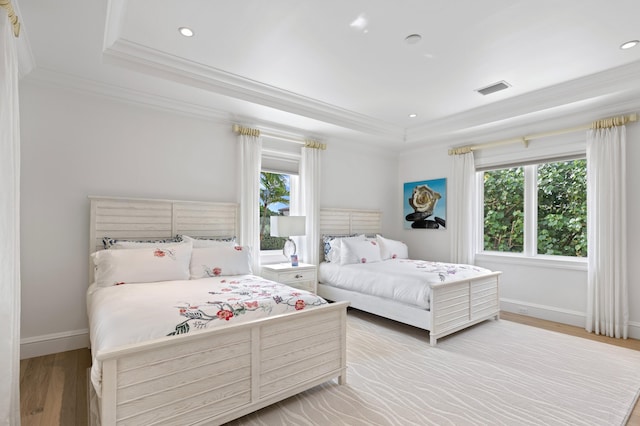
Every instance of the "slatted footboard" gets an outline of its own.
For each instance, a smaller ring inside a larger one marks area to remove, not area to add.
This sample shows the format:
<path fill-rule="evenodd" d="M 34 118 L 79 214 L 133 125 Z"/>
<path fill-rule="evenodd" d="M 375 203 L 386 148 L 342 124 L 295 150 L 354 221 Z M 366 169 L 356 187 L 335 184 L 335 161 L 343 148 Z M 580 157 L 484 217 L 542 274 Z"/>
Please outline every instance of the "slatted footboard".
<path fill-rule="evenodd" d="M 432 284 L 431 288 L 430 311 L 432 315 L 430 333 L 430 344 L 435 345 L 438 338 L 440 338 L 490 318 L 499 318 L 499 280 L 500 272 L 495 272 L 487 275 L 455 282 Z"/>
<path fill-rule="evenodd" d="M 346 301 L 303 311 L 197 333 L 165 338 L 140 345 L 134 345 L 97 354 L 97 359 L 103 363 L 103 377 L 100 416 L 102 425 L 139 425 L 160 424 L 164 425 L 221 424 L 294 395 L 337 376 L 341 385 L 346 381 Z"/>

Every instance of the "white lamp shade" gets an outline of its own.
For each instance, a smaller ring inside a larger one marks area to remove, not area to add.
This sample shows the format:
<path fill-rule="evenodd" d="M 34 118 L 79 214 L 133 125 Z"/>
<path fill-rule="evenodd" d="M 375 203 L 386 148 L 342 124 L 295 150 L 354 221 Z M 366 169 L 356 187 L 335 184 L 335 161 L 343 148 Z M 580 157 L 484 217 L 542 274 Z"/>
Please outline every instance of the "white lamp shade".
<path fill-rule="evenodd" d="M 270 216 L 270 235 L 277 237 L 285 237 L 306 235 L 306 223 L 305 216 Z"/>

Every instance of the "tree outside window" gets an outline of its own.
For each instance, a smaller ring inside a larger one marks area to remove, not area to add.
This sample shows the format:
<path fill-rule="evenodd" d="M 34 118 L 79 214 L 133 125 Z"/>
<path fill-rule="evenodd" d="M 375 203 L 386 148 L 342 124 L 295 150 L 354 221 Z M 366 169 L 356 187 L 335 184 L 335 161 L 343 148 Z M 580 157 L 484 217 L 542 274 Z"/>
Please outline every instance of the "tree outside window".
<path fill-rule="evenodd" d="M 488 251 L 509 252 L 515 252 L 522 253 L 524 249 L 524 172 L 522 167 L 515 167 L 506 169 L 488 171 L 484 173 L 484 250 Z"/>
<path fill-rule="evenodd" d="M 538 221 L 537 250 L 538 254 L 587 257 L 587 240 L 586 163 L 585 159 L 569 161 L 541 164 L 538 168 Z"/>
<path fill-rule="evenodd" d="M 586 159 L 545 163 L 487 171 L 483 173 L 484 193 L 484 250 L 502 252 L 579 257 L 587 257 L 587 241 L 586 224 L 587 216 L 586 193 Z M 530 217 L 527 217 L 525 211 L 525 202 L 537 207 Z M 532 221 L 538 225 L 528 234 L 526 224 Z M 533 182 L 527 183 L 527 176 L 534 176 Z M 528 250 L 527 241 L 531 242 Z"/>
<path fill-rule="evenodd" d="M 266 172 L 262 172 L 260 179 L 260 232 L 261 250 L 282 250 L 284 244 L 287 239 L 282 237 L 274 237 L 270 236 L 270 216 L 289 215 L 290 192 L 289 175 Z"/>

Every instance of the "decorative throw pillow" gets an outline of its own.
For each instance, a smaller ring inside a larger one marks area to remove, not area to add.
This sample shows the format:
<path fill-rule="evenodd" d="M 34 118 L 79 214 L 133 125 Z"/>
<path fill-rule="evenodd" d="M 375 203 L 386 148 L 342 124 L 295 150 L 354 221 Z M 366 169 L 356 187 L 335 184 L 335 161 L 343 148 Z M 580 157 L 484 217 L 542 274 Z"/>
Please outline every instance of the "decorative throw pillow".
<path fill-rule="evenodd" d="M 189 264 L 191 256 L 192 247 L 189 242 L 183 242 L 173 244 L 122 250 L 102 250 L 91 254 L 95 267 L 95 281 L 98 286 L 105 287 L 116 285 L 138 283 L 189 279 Z"/>
<path fill-rule="evenodd" d="M 105 237 L 102 239 L 104 248 L 107 249 L 129 249 L 151 247 L 157 246 L 159 244 L 171 245 L 182 241 L 182 239 L 177 236 L 176 238 L 172 238 L 153 240 L 134 240 L 116 239 L 109 237 Z"/>
<path fill-rule="evenodd" d="M 192 237 L 185 235 L 178 235 L 175 237 L 179 237 L 187 241 L 191 241 L 193 245 L 193 248 L 201 248 L 223 246 L 236 246 L 236 237 L 222 237 L 218 238 L 214 237 Z"/>
<path fill-rule="evenodd" d="M 340 263 L 340 250 L 342 241 L 347 240 L 364 240 L 365 238 L 364 234 L 352 234 L 347 236 L 331 235 L 324 235 L 323 239 L 325 255 L 325 261 L 330 262 Z"/>
<path fill-rule="evenodd" d="M 190 279 L 196 279 L 219 276 L 238 275 L 252 274 L 250 249 L 248 247 L 224 245 L 210 247 L 193 249 L 190 265 Z"/>
<path fill-rule="evenodd" d="M 366 263 L 381 262 L 380 250 L 376 240 L 343 240 L 341 246 L 340 264 Z"/>
<path fill-rule="evenodd" d="M 393 240 L 385 238 L 379 235 L 376 236 L 380 249 L 381 257 L 383 260 L 392 259 L 408 259 L 408 248 L 406 244 L 400 241 Z"/>

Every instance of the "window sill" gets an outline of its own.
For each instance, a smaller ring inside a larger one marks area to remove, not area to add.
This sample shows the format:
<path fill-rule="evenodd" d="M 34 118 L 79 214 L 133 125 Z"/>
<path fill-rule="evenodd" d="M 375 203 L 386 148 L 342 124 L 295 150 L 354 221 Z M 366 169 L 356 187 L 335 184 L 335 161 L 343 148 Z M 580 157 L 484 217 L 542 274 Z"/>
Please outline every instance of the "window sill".
<path fill-rule="evenodd" d="M 476 262 L 498 262 L 503 264 L 550 268 L 570 270 L 587 271 L 588 267 L 588 262 L 587 258 L 575 258 L 564 256 L 546 256 L 542 255 L 534 256 L 527 256 L 520 254 L 492 252 L 483 252 L 475 255 Z"/>
<path fill-rule="evenodd" d="M 289 261 L 284 255 L 282 250 L 260 250 L 260 263 L 263 265 L 281 263 Z"/>

